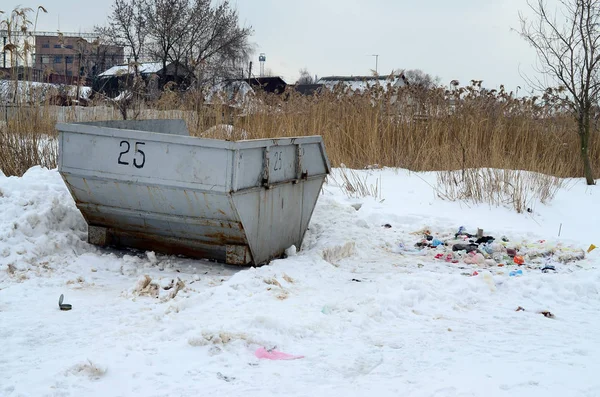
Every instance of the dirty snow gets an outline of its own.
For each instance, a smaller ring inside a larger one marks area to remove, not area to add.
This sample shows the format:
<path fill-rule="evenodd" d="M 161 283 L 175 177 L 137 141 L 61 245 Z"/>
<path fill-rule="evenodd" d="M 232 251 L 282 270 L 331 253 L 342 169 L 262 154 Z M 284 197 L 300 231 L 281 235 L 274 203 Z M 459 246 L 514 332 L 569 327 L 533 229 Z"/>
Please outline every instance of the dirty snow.
<path fill-rule="evenodd" d="M 523 276 L 509 277 L 507 268 L 481 268 L 475 265 L 449 263 L 398 249 L 401 243 L 409 247 L 421 238 L 415 233 L 426 228 L 437 234 L 454 234 L 460 225 L 528 246 L 545 239 L 545 244 L 577 250 L 600 244 L 598 205 L 600 192 L 578 180 L 570 180 L 549 205 L 536 204 L 533 213 L 517 214 L 510 209 L 441 201 L 428 184 L 435 184 L 435 174 L 416 174 L 403 170 L 367 170 L 369 184 L 381 186 L 380 198 L 351 198 L 331 179 L 321 195 L 301 250 L 288 249 L 288 257 L 261 268 L 240 268 L 148 252 L 100 249 L 86 244 L 86 225 L 57 172 L 35 167 L 21 178 L 0 176 L 0 396 L 189 396 L 193 395 L 302 396 L 440 396 L 599 396 L 600 388 L 598 376 L 600 293 L 600 249 L 588 253 L 583 261 L 557 264 L 557 273 L 542 273 L 538 268 L 523 266 Z M 305 357 L 290 361 L 261 360 L 254 355 L 259 347 Z M 62 312 L 57 306 L 60 293 L 74 309 Z M 551 311 L 555 318 L 544 317 L 540 311 Z"/>
<path fill-rule="evenodd" d="M 133 70 L 133 66 L 127 64 L 125 65 L 116 65 L 101 73 L 97 76 L 100 78 L 115 76 L 126 74 Z M 162 62 L 149 62 L 147 63 L 139 63 L 138 68 L 139 73 L 144 74 L 149 74 L 156 73 L 162 69 Z"/>
<path fill-rule="evenodd" d="M 55 95 L 60 93 L 64 93 L 70 97 L 77 97 L 77 85 L 65 85 L 39 82 L 19 81 L 18 84 L 18 95 L 20 95 L 23 102 L 27 98 L 34 98 L 39 102 L 45 101 L 49 95 Z M 10 103 L 13 101 L 15 86 L 14 87 L 15 82 L 11 80 L 0 80 L 0 101 Z M 79 98 L 88 99 L 92 92 L 91 87 L 83 86 L 79 86 Z"/>

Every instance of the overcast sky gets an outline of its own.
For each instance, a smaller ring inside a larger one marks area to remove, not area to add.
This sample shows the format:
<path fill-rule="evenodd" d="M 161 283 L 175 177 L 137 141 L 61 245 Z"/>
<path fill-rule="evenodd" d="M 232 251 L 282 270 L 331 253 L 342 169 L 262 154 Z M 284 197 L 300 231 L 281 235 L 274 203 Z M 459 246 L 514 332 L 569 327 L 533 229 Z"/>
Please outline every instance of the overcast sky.
<path fill-rule="evenodd" d="M 511 91 L 518 85 L 526 86 L 520 74 L 531 74 L 535 58 L 534 52 L 511 28 L 517 29 L 519 25 L 518 12 L 527 10 L 526 0 L 337 0 L 236 0 L 242 24 L 251 25 L 255 32 L 251 41 L 255 44 L 254 71 L 258 73 L 258 54 L 263 51 L 267 57 L 266 68 L 292 82 L 297 80 L 299 68 L 306 68 L 314 75 L 368 75 L 375 66 L 375 54 L 379 55 L 378 72 L 384 74 L 398 68 L 419 69 L 440 77 L 444 85 L 457 78 L 463 85 L 472 79 L 482 79 L 486 88 L 496 88 L 502 83 Z M 38 30 L 56 31 L 60 27 L 61 31 L 90 31 L 95 24 L 105 24 L 112 0 L 39 0 L 49 13 L 39 15 Z M 37 7 L 38 3 L 30 4 L 28 0 L 19 0 L 23 6 Z"/>

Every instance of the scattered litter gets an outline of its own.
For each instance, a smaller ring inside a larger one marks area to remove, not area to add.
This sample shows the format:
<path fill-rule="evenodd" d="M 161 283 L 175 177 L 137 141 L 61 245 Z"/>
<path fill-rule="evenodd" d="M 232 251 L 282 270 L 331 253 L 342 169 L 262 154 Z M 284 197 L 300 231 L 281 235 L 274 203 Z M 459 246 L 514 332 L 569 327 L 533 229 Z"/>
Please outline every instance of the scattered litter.
<path fill-rule="evenodd" d="M 392 228 L 392 225 L 388 223 L 389 224 L 385 224 L 381 226 L 383 227 L 386 228 L 390 229 L 388 228 Z"/>
<path fill-rule="evenodd" d="M 589 253 L 598 247 L 593 244 L 591 244 L 587 250 L 587 253 Z"/>
<path fill-rule="evenodd" d="M 484 244 L 492 242 L 496 239 L 495 238 L 491 236 L 481 236 L 476 240 L 476 244 Z"/>
<path fill-rule="evenodd" d="M 544 273 L 547 273 L 551 271 L 557 272 L 556 271 L 556 269 L 554 265 L 546 265 L 540 270 Z"/>
<path fill-rule="evenodd" d="M 65 311 L 71 310 L 72 309 L 72 305 L 70 304 L 63 304 L 64 296 L 62 293 L 59 298 L 58 304 L 60 309 L 60 310 Z"/>
<path fill-rule="evenodd" d="M 423 248 L 419 249 L 420 248 L 414 248 L 406 247 L 403 243 L 399 243 L 396 252 L 398 252 L 403 254 L 414 255 L 420 255 L 424 256 L 427 255 L 427 249 Z"/>
<path fill-rule="evenodd" d="M 456 259 L 455 258 L 452 252 L 446 253 L 448 254 L 440 253 L 436 254 L 434 258 L 442 260 L 442 258 L 445 262 L 452 263 L 456 263 L 460 262 Z"/>
<path fill-rule="evenodd" d="M 178 276 L 177 281 L 173 280 L 171 280 L 171 282 L 168 286 L 164 287 L 162 288 L 170 291 L 168 298 L 169 299 L 174 299 L 177 294 L 177 293 L 185 287 L 185 284 Z"/>
<path fill-rule="evenodd" d="M 218 372 L 217 375 L 218 378 L 227 382 L 230 382 L 235 380 L 236 379 L 235 377 L 231 377 L 223 375 L 221 372 Z"/>
<path fill-rule="evenodd" d="M 356 282 L 362 282 L 362 280 L 357 279 L 353 278 L 352 280 L 351 278 L 351 281 Z"/>
<path fill-rule="evenodd" d="M 465 251 L 468 253 L 474 251 L 476 251 L 478 248 L 479 247 L 475 244 L 454 244 L 452 248 L 453 251 Z"/>
<path fill-rule="evenodd" d="M 485 259 L 484 261 L 484 265 L 487 267 L 492 267 L 498 265 L 496 261 L 492 259 Z"/>
<path fill-rule="evenodd" d="M 566 263 L 582 260 L 585 258 L 585 252 L 582 250 L 578 251 L 568 250 L 567 250 L 560 255 L 559 254 L 558 260 L 559 262 Z"/>
<path fill-rule="evenodd" d="M 487 284 L 491 292 L 495 292 L 497 290 L 495 281 L 494 280 L 492 274 L 488 271 L 484 271 L 482 274 L 483 281 Z"/>
<path fill-rule="evenodd" d="M 276 278 L 267 278 L 263 279 L 263 281 L 265 284 L 272 285 L 282 288 L 283 288 L 281 284 L 280 284 Z"/>
<path fill-rule="evenodd" d="M 523 265 L 525 262 L 523 257 L 516 255 L 518 256 L 514 256 L 513 260 L 515 264 L 519 265 Z"/>
<path fill-rule="evenodd" d="M 485 261 L 485 257 L 480 253 L 476 253 L 475 251 L 471 251 L 465 256 L 464 261 L 467 264 L 483 264 Z"/>
<path fill-rule="evenodd" d="M 159 291 L 160 287 L 157 283 L 153 282 L 149 275 L 141 276 L 136 285 L 132 291 L 134 295 L 143 296 L 149 296 L 157 298 L 159 295 Z"/>
<path fill-rule="evenodd" d="M 263 347 L 259 347 L 255 352 L 255 356 L 260 359 L 279 360 L 292 360 L 304 358 L 304 356 L 300 355 L 294 355 L 282 352 L 272 349 L 267 350 Z"/>
<path fill-rule="evenodd" d="M 513 277 L 518 276 L 519 276 L 523 275 L 523 271 L 520 269 L 518 270 L 509 272 L 509 276 Z"/>
<path fill-rule="evenodd" d="M 498 267 L 523 266 L 529 269 L 539 269 L 545 272 L 557 270 L 555 264 L 564 264 L 585 259 L 585 253 L 583 249 L 566 246 L 559 242 L 549 242 L 544 239 L 529 241 L 511 242 L 505 235 L 498 239 L 492 235 L 483 235 L 483 229 L 478 229 L 476 234 L 469 233 L 464 226 L 459 226 L 457 233 L 433 233 L 428 227 L 410 234 L 421 236 L 411 247 L 402 241 L 394 251 L 403 254 L 424 256 L 450 263 L 461 263 L 487 269 L 497 269 Z M 508 274 L 515 276 L 524 274 L 515 271 Z M 588 248 L 588 252 L 596 248 L 593 244 Z M 554 266 L 546 269 L 546 265 Z M 501 274 L 496 270 L 494 274 Z"/>
<path fill-rule="evenodd" d="M 537 313 L 541 314 L 545 317 L 550 318 L 555 318 L 555 315 L 549 311 L 545 310 L 537 312 Z M 519 307 L 515 310 L 518 312 L 521 311 L 525 311 L 525 308 L 518 306 Z"/>
<path fill-rule="evenodd" d="M 286 282 L 290 283 L 294 283 L 294 279 L 288 275 L 284 273 L 282 277 Z"/>
<path fill-rule="evenodd" d="M 432 239 L 431 242 L 431 246 L 436 247 L 441 246 L 439 245 L 444 245 L 444 244 L 441 240 L 437 239 Z"/>
<path fill-rule="evenodd" d="M 538 312 L 548 318 L 553 318 L 555 317 L 554 314 L 548 311 L 540 311 L 542 312 Z"/>

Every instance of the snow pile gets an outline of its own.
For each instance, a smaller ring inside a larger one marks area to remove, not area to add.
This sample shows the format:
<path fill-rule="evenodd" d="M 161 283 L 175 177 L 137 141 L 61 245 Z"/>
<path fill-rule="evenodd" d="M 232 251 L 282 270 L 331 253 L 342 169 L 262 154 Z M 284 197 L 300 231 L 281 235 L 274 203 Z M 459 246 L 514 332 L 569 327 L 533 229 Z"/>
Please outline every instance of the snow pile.
<path fill-rule="evenodd" d="M 357 396 L 369 393 L 385 396 L 527 396 L 600 395 L 600 385 L 595 370 L 600 348 L 600 337 L 595 332 L 600 312 L 599 249 L 591 251 L 584 259 L 556 265 L 557 272 L 543 272 L 536 266 L 511 265 L 523 274 L 512 278 L 504 268 L 435 259 L 436 249 L 426 248 L 426 255 L 413 255 L 399 249 L 401 243 L 409 247 L 429 235 L 450 240 L 462 225 L 467 232 L 483 228 L 486 234 L 506 238 L 534 263 L 535 255 L 561 245 L 579 250 L 600 243 L 600 232 L 596 226 L 597 189 L 572 180 L 569 189 L 561 189 L 552 203 L 537 206 L 533 213 L 517 214 L 506 209 L 441 201 L 431 187 L 436 174 L 415 174 L 400 170 L 362 170 L 366 183 L 380 183 L 383 199 L 351 197 L 333 183 L 323 189 L 301 250 L 289 249 L 287 257 L 260 268 L 238 268 L 207 262 L 134 251 L 114 251 L 92 247 L 85 243 L 85 225 L 57 172 L 34 168 L 22 178 L 0 178 L 0 338 L 6 346 L 0 358 L 2 373 L 0 395 L 113 395 L 115 390 L 124 395 L 218 395 Z M 58 309 L 56 300 L 61 293 L 74 308 L 66 313 Z M 25 277 L 19 279 L 10 274 L 9 263 Z M 287 357 L 298 358 L 290 361 L 272 360 Z"/>
<path fill-rule="evenodd" d="M 134 69 L 133 65 L 125 64 L 127 65 L 116 65 L 110 68 L 97 76 L 100 78 L 108 78 L 113 76 L 117 76 L 124 75 L 129 73 L 133 73 Z M 138 68 L 139 73 L 144 74 L 150 74 L 159 72 L 162 68 L 162 62 L 149 62 L 147 63 L 139 63 Z"/>
<path fill-rule="evenodd" d="M 34 167 L 26 172 L 22 178 L 0 176 L 0 249 L 0 280 L 6 279 L 8 273 L 18 278 L 28 278 L 31 270 L 37 273 L 48 273 L 56 266 L 65 265 L 64 257 L 73 257 L 91 249 L 84 241 L 87 229 L 84 219 L 76 209 L 73 200 L 56 172 L 50 172 L 40 167 Z"/>
<path fill-rule="evenodd" d="M 77 85 L 64 85 L 48 83 L 22 81 L 18 81 L 17 94 L 23 99 L 22 102 L 31 102 L 33 97 L 33 102 L 41 103 L 53 96 L 64 94 L 72 98 L 77 96 Z M 0 80 L 0 102 L 5 102 L 9 103 L 13 102 L 13 98 L 15 93 L 15 82 L 11 80 Z M 92 88 L 85 86 L 79 86 L 79 98 L 88 99 L 92 93 Z"/>

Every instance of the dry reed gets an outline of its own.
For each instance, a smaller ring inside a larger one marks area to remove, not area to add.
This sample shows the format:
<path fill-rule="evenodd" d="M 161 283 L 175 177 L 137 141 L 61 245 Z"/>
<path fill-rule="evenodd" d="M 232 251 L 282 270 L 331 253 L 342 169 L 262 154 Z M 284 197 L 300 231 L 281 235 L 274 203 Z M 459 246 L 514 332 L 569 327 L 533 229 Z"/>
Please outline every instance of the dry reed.
<path fill-rule="evenodd" d="M 552 200 L 557 192 L 563 185 L 563 179 L 543 174 L 517 170 L 507 170 L 483 168 L 484 169 L 468 169 L 461 171 L 437 171 L 437 193 L 440 198 L 452 201 L 461 201 L 475 203 L 486 203 L 496 206 L 504 206 L 512 208 L 519 213 L 532 212 L 538 202 L 543 204 L 548 203 Z"/>
<path fill-rule="evenodd" d="M 416 171 L 453 170 L 476 168 L 515 169 L 531 171 L 559 177 L 578 177 L 583 175 L 575 124 L 570 117 L 538 98 L 516 98 L 504 91 L 483 93 L 474 87 L 464 87 L 452 92 L 441 90 L 420 91 L 410 88 L 384 90 L 377 86 L 361 94 L 342 89 L 323 92 L 315 96 L 302 96 L 292 91 L 283 95 L 259 94 L 241 104 L 206 104 L 200 95 L 192 93 L 177 95 L 169 90 L 154 102 L 145 104 L 140 113 L 141 118 L 184 118 L 192 135 L 214 138 L 239 139 L 265 138 L 322 134 L 333 166 L 345 164 L 350 168 L 363 168 L 370 164 L 405 168 Z M 109 106 L 79 107 L 54 107 L 47 104 L 33 108 L 23 107 L 18 116 L 12 115 L 0 129 L 0 168 L 8 175 L 19 175 L 35 163 L 52 166 L 53 159 L 44 155 L 36 157 L 33 153 L 45 136 L 55 136 L 54 123 L 58 121 L 86 121 L 120 118 L 119 111 Z M 600 169 L 600 140 L 596 131 L 591 140 L 591 158 L 595 171 Z M 226 128 L 212 128 L 222 124 L 234 126 Z"/>

